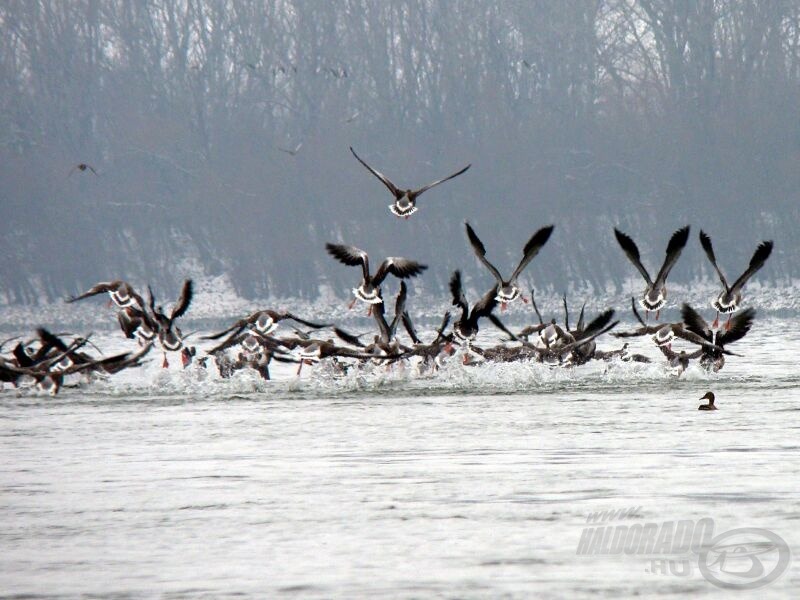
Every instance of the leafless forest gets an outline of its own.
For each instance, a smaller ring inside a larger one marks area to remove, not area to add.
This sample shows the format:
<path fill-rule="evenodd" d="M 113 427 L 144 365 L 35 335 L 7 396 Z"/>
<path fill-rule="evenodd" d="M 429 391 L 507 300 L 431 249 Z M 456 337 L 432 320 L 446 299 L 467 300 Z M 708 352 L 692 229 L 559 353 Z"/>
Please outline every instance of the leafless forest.
<path fill-rule="evenodd" d="M 439 293 L 454 268 L 485 280 L 467 245 L 462 222 L 469 218 L 493 257 L 511 264 L 534 229 L 555 222 L 554 237 L 525 274 L 539 286 L 609 285 L 632 274 L 610 231 L 615 224 L 639 241 L 646 263 L 661 259 L 669 233 L 688 222 L 693 225 L 691 244 L 671 278 L 683 282 L 712 275 L 695 239 L 700 226 L 713 235 L 721 259 L 732 271 L 743 267 L 760 239 L 775 239 L 777 251 L 760 278 L 778 283 L 800 276 L 800 3 L 796 0 L 569 0 L 565 1 L 305 0 L 4 0 L 0 5 L 0 286 L 12 302 L 35 302 L 41 289 L 50 301 L 112 276 L 176 287 L 192 256 L 207 274 L 228 273 L 238 292 L 247 297 L 315 295 L 322 281 L 344 293 L 354 275 L 324 254 L 324 242 L 342 240 L 380 256 L 405 255 L 432 265 L 417 285 Z M 390 194 L 348 153 L 349 146 L 401 186 L 420 186 L 472 162 L 470 171 L 421 197 L 419 212 L 406 222 L 389 214 Z M 97 170 L 71 171 L 81 162 Z"/>

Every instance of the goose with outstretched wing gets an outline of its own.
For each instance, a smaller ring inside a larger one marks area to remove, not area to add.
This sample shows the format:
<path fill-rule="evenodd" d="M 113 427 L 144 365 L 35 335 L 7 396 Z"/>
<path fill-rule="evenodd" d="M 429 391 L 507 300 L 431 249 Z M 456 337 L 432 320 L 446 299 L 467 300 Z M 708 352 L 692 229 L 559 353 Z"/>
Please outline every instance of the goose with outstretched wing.
<path fill-rule="evenodd" d="M 731 327 L 731 315 L 740 309 L 742 298 L 742 289 L 749 279 L 762 268 L 772 252 L 773 246 L 773 241 L 763 241 L 756 249 L 747 268 L 741 276 L 730 285 L 728 281 L 717 262 L 710 236 L 701 230 L 699 236 L 702 248 L 715 270 L 724 288 L 712 302 L 712 307 L 718 312 L 711 327 L 716 328 L 720 325 L 718 318 L 720 313 L 727 314 L 726 330 Z"/>
<path fill-rule="evenodd" d="M 216 340 L 232 332 L 234 336 L 240 334 L 244 329 L 248 328 L 259 335 L 264 336 L 272 334 L 277 328 L 280 322 L 286 320 L 291 320 L 314 329 L 319 329 L 332 326 L 329 324 L 321 324 L 305 320 L 288 311 L 278 311 L 267 309 L 254 312 L 244 318 L 237 321 L 230 326 L 220 332 L 202 337 L 202 339 Z"/>
<path fill-rule="evenodd" d="M 667 246 L 665 259 L 654 280 L 641 262 L 638 248 L 632 238 L 615 228 L 614 232 L 617 240 L 627 257 L 640 273 L 646 282 L 646 287 L 639 302 L 646 312 L 645 318 L 651 312 L 656 312 L 656 321 L 660 315 L 660 311 L 666 303 L 667 294 L 666 281 L 668 276 L 678 259 L 687 242 L 690 229 L 688 225 L 673 233 Z"/>
<path fill-rule="evenodd" d="M 491 289 L 477 302 L 470 308 L 463 289 L 460 271 L 456 270 L 451 277 L 449 285 L 453 305 L 461 309 L 461 315 L 453 324 L 453 332 L 458 339 L 468 344 L 475 339 L 479 331 L 479 321 L 483 318 L 487 318 L 499 329 L 511 337 L 515 337 L 493 313 L 498 304 L 497 297 L 498 290 L 496 285 Z"/>
<path fill-rule="evenodd" d="M 681 309 L 681 315 L 686 329 L 714 346 L 703 346 L 704 351 L 700 359 L 700 363 L 706 370 L 719 371 L 724 365 L 725 346 L 742 339 L 750 331 L 756 312 L 753 308 L 746 309 L 731 317 L 724 331 L 718 330 L 716 326 L 708 324 L 698 312 L 688 304 L 684 304 Z"/>
<path fill-rule="evenodd" d="M 362 280 L 359 286 L 352 290 L 355 298 L 371 305 L 381 303 L 380 286 L 386 277 L 391 274 L 398 278 L 403 279 L 417 276 L 425 270 L 427 266 L 412 260 L 400 257 L 389 257 L 383 260 L 374 274 L 370 274 L 369 258 L 366 252 L 353 246 L 328 243 L 326 247 L 328 253 L 340 262 L 348 266 L 362 266 Z"/>
<path fill-rule="evenodd" d="M 144 302 L 141 296 L 135 292 L 134 288 L 127 282 L 120 280 L 116 280 L 109 282 L 100 282 L 85 292 L 76 296 L 69 297 L 64 302 L 71 303 L 90 297 L 104 293 L 108 293 L 111 300 L 118 308 L 135 307 L 144 310 Z"/>
<path fill-rule="evenodd" d="M 435 181 L 416 190 L 408 189 L 400 189 L 394 184 L 384 175 L 369 165 L 350 147 L 350 150 L 355 157 L 368 171 L 382 182 L 389 190 L 395 198 L 394 202 L 389 207 L 390 211 L 397 217 L 407 219 L 418 210 L 416 204 L 420 195 L 434 187 L 458 176 L 467 171 L 472 166 L 470 164 L 458 171 L 444 178 Z"/>
<path fill-rule="evenodd" d="M 161 306 L 156 307 L 152 289 L 148 286 L 149 301 L 148 306 L 151 320 L 158 326 L 157 335 L 164 354 L 162 366 L 166 369 L 169 365 L 166 353 L 168 351 L 178 351 L 182 350 L 184 335 L 176 324 L 177 320 L 185 314 L 191 303 L 193 296 L 193 283 L 191 279 L 187 279 L 183 283 L 180 295 L 168 316 Z"/>
<path fill-rule="evenodd" d="M 486 257 L 486 248 L 468 222 L 465 226 L 469 241 L 476 256 L 495 278 L 498 282 L 496 299 L 501 305 L 501 310 L 505 309 L 506 305 L 520 297 L 521 293 L 517 281 L 518 277 L 546 243 L 550 237 L 554 228 L 552 225 L 541 228 L 529 239 L 523 249 L 523 256 L 509 278 L 504 278 L 499 271 Z M 527 303 L 527 298 L 522 300 Z"/>

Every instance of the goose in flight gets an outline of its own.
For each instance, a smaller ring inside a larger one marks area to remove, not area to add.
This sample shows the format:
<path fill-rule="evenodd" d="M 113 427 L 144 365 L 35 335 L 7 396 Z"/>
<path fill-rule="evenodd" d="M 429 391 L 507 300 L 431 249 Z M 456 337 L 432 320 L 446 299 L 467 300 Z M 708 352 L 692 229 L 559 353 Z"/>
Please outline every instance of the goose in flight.
<path fill-rule="evenodd" d="M 351 146 L 350 150 L 355 157 L 365 168 L 382 182 L 389 190 L 396 199 L 389 207 L 390 211 L 397 217 L 407 219 L 418 210 L 416 204 L 418 197 L 426 191 L 440 184 L 456 177 L 467 171 L 471 167 L 471 163 L 457 172 L 415 190 L 409 189 L 401 189 L 396 186 L 384 175 L 370 166 L 363 160 L 358 155 Z"/>
<path fill-rule="evenodd" d="M 615 228 L 614 233 L 619 244 L 630 261 L 640 273 L 647 284 L 642 296 L 640 303 L 646 312 L 645 319 L 650 312 L 655 311 L 657 321 L 660 315 L 660 311 L 666 303 L 667 292 L 666 279 L 677 261 L 688 239 L 690 227 L 686 226 L 674 232 L 669 241 L 666 251 L 666 257 L 655 279 L 651 278 L 650 274 L 642 264 L 638 248 L 632 238 Z"/>
<path fill-rule="evenodd" d="M 717 328 L 719 324 L 719 313 L 728 314 L 728 319 L 725 326 L 727 331 L 730 327 L 731 315 L 740 308 L 742 297 L 742 289 L 747 282 L 757 271 L 761 269 L 770 255 L 773 248 L 773 241 L 763 241 L 756 249 L 747 268 L 741 276 L 731 285 L 718 265 L 714 252 L 711 239 L 705 232 L 701 230 L 699 236 L 701 244 L 705 253 L 718 275 L 724 289 L 719 294 L 716 299 L 711 302 L 712 306 L 717 312 L 712 328 Z"/>
<path fill-rule="evenodd" d="M 86 163 L 79 163 L 72 168 L 68 175 L 68 179 L 76 170 L 83 172 L 90 170 L 96 177 L 98 174 L 94 167 Z"/>
<path fill-rule="evenodd" d="M 498 286 L 496 299 L 501 305 L 501 310 L 505 309 L 506 305 L 522 295 L 517 283 L 518 277 L 549 239 L 555 226 L 551 225 L 539 229 L 528 241 L 524 247 L 522 258 L 508 279 L 503 278 L 498 270 L 486 257 L 486 249 L 471 226 L 466 221 L 465 225 L 468 238 L 476 256 L 492 274 L 498 282 Z M 523 297 L 523 301 L 527 303 L 527 299 Z"/>
<path fill-rule="evenodd" d="M 163 351 L 164 356 L 162 367 L 169 368 L 166 351 L 180 351 L 183 346 L 183 335 L 179 327 L 175 323 L 177 319 L 184 315 L 188 309 L 193 297 L 193 283 L 191 279 L 186 279 L 184 283 L 179 297 L 168 316 L 161 306 L 156 307 L 152 289 L 148 286 L 150 317 L 157 327 L 157 335 Z"/>
<path fill-rule="evenodd" d="M 463 289 L 460 271 L 456 270 L 451 277 L 449 285 L 452 298 L 452 305 L 461 309 L 461 316 L 453 323 L 453 331 L 457 338 L 468 344 L 475 339 L 479 331 L 479 320 L 486 317 L 499 329 L 513 338 L 515 337 L 493 313 L 498 304 L 497 297 L 497 286 L 495 286 L 470 308 L 469 304 Z"/>
<path fill-rule="evenodd" d="M 421 264 L 415 261 L 400 257 L 389 257 L 383 260 L 374 274 L 370 274 L 369 258 L 366 252 L 353 246 L 328 243 L 326 247 L 328 253 L 340 262 L 348 266 L 362 266 L 362 280 L 358 287 L 352 289 L 355 298 L 371 305 L 381 303 L 380 285 L 389 274 L 402 279 L 416 276 L 426 269 L 427 265 Z"/>
<path fill-rule="evenodd" d="M 278 326 L 281 321 L 288 320 L 292 320 L 313 329 L 317 329 L 329 327 L 329 324 L 321 324 L 308 321 L 301 318 L 287 311 L 278 311 L 266 309 L 254 312 L 246 317 L 237 321 L 227 328 L 217 333 L 205 336 L 201 339 L 217 340 L 232 332 L 232 338 L 241 333 L 244 329 L 249 328 L 258 335 L 265 336 L 272 334 Z"/>
<path fill-rule="evenodd" d="M 72 303 L 90 297 L 104 293 L 108 293 L 111 301 L 120 308 L 134 307 L 144 309 L 144 302 L 141 296 L 137 294 L 131 285 L 124 281 L 119 280 L 108 282 L 102 282 L 95 285 L 85 292 L 77 296 L 70 297 L 65 300 L 66 303 Z"/>
<path fill-rule="evenodd" d="M 688 304 L 684 304 L 681 309 L 681 315 L 686 329 L 701 337 L 714 346 L 703 346 L 704 351 L 700 359 L 700 363 L 706 370 L 716 372 L 723 368 L 725 361 L 724 353 L 725 346 L 741 339 L 750 331 L 756 313 L 753 308 L 746 309 L 731 318 L 724 331 L 720 332 L 715 326 L 709 326 L 699 313 Z"/>

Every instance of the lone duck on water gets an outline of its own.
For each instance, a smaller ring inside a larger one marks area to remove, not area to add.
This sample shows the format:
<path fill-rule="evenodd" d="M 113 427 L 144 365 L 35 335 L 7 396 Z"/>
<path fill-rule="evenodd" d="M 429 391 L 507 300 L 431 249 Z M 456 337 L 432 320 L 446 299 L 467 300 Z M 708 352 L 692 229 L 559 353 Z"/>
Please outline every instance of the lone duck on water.
<path fill-rule="evenodd" d="M 698 410 L 705 411 L 717 410 L 717 408 L 714 403 L 715 403 L 715 396 L 713 392 L 707 392 L 704 396 L 699 399 L 704 400 L 708 400 L 708 404 L 701 404 L 698 408 Z"/>

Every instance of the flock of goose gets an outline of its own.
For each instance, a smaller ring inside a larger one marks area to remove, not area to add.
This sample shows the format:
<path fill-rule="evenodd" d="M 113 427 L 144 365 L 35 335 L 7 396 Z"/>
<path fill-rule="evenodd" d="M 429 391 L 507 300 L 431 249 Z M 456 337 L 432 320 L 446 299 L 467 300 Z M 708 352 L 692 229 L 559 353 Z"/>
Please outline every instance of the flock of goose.
<path fill-rule="evenodd" d="M 99 283 L 80 295 L 65 300 L 70 303 L 106 293 L 117 308 L 117 321 L 126 338 L 138 341 L 138 350 L 110 357 L 89 354 L 90 336 L 66 340 L 42 328 L 31 340 L 19 340 L 8 355 L 2 353 L 3 346 L 17 337 L 0 344 L 0 384 L 22 385 L 27 381 L 52 394 L 57 393 L 68 375 L 112 374 L 138 365 L 156 344 L 163 350 L 162 367 L 169 367 L 168 352 L 179 352 L 184 368 L 193 363 L 205 369 L 211 356 L 222 378 L 242 369 L 253 369 L 268 380 L 270 362 L 296 363 L 298 376 L 303 367 L 327 359 L 336 371 L 343 372 L 365 362 L 394 363 L 415 359 L 421 369 L 434 370 L 458 353 L 465 366 L 487 361 L 534 361 L 569 367 L 593 360 L 651 361 L 648 357 L 630 352 L 625 342 L 620 349 L 598 350 L 596 339 L 618 326 L 611 308 L 587 322 L 583 306 L 573 327 L 565 296 L 563 321 L 544 320 L 536 304 L 533 288 L 527 298 L 517 283 L 521 274 L 551 238 L 555 226 L 549 225 L 536 230 L 522 249 L 522 257 L 507 277 L 487 257 L 486 248 L 473 227 L 465 222 L 466 237 L 474 253 L 494 281 L 483 296 L 471 305 L 465 293 L 460 271 L 453 272 L 449 286 L 456 315 L 446 312 L 431 340 L 422 341 L 409 314 L 406 279 L 421 275 L 428 266 L 404 257 L 387 257 L 372 271 L 368 254 L 355 246 L 328 243 L 325 250 L 341 264 L 362 269 L 349 309 L 358 301 L 365 303 L 376 325 L 371 341 L 331 324 L 315 322 L 286 311 L 259 310 L 204 338 L 215 343 L 199 357 L 197 346 L 190 346 L 177 321 L 189 311 L 193 295 L 193 281 L 185 280 L 179 296 L 169 312 L 157 305 L 149 286 L 147 301 L 123 280 Z M 717 262 L 710 237 L 702 230 L 699 235 L 700 244 L 719 277 L 723 289 L 710 301 L 716 318 L 709 324 L 695 308 L 683 303 L 679 323 L 657 323 L 667 300 L 667 280 L 689 239 L 689 225 L 674 232 L 667 245 L 665 258 L 654 278 L 643 265 L 637 245 L 630 236 L 614 228 L 614 234 L 625 255 L 641 275 L 646 286 L 638 302 L 645 312 L 643 319 L 632 297 L 630 306 L 639 326 L 629 331 L 612 333 L 619 339 L 649 335 L 666 360 L 680 375 L 694 359 L 705 369 L 717 371 L 723 367 L 729 346 L 749 333 L 756 313 L 753 308 L 742 309 L 743 289 L 748 280 L 767 262 L 774 244 L 766 240 L 757 247 L 746 270 L 731 285 Z M 395 199 L 389 208 L 396 217 L 407 219 L 417 211 L 418 198 L 426 191 L 467 171 L 471 165 L 419 189 L 401 189 L 363 160 L 350 148 L 355 158 L 387 187 Z M 516 333 L 507 327 L 495 312 L 518 300 L 531 304 L 538 321 Z M 482 321 L 486 320 L 508 337 L 491 345 L 476 343 Z M 383 291 L 390 275 L 400 281 L 392 313 L 388 312 Z M 674 350 L 672 344 L 676 337 L 696 347 L 692 352 Z M 280 324 L 291 321 L 292 333 L 276 334 Z M 727 315 L 725 325 L 720 325 L 720 314 Z M 650 313 L 655 313 L 655 323 L 648 324 Z M 408 337 L 400 339 L 400 324 Z"/>

